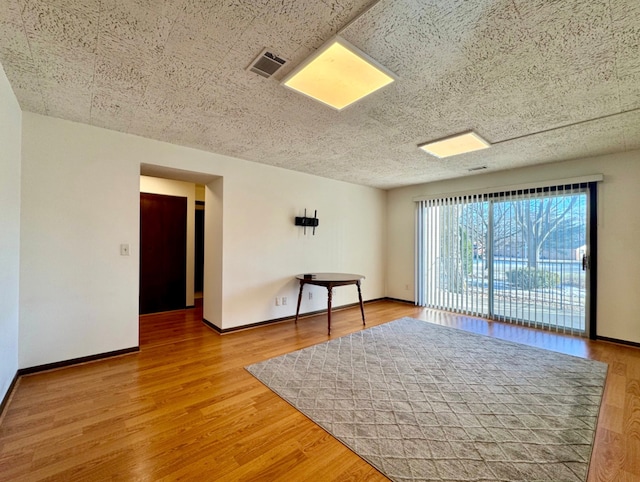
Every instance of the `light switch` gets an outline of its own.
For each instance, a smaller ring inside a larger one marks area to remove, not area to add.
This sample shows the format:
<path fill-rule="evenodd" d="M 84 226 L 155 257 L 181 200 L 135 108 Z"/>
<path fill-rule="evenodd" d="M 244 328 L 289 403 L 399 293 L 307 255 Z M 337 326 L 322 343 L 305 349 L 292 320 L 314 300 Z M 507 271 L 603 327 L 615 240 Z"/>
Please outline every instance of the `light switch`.
<path fill-rule="evenodd" d="M 130 252 L 129 244 L 121 244 L 120 247 L 120 252 L 121 256 L 129 256 Z"/>

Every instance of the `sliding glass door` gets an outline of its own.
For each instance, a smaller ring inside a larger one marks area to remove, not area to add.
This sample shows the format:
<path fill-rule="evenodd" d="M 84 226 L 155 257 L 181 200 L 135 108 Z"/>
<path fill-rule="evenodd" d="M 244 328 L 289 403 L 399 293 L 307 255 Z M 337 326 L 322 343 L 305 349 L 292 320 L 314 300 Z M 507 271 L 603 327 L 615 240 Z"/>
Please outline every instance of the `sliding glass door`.
<path fill-rule="evenodd" d="M 418 241 L 417 298 L 420 305 L 569 332 L 587 333 L 588 255 L 588 188 L 585 184 L 472 196 L 465 196 L 421 201 L 418 210 Z"/>

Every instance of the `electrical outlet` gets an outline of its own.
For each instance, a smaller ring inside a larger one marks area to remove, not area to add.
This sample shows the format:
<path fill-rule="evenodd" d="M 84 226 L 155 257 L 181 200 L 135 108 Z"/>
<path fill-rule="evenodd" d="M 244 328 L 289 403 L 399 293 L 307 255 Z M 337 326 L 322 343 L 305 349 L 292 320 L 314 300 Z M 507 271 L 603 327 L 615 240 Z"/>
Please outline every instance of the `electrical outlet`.
<path fill-rule="evenodd" d="M 282 297 L 282 305 L 285 306 L 287 305 L 287 297 Z"/>
<path fill-rule="evenodd" d="M 277 296 L 275 299 L 275 306 L 280 306 L 280 300 Z"/>
<path fill-rule="evenodd" d="M 308 294 L 308 299 L 311 300 L 313 299 L 313 292 L 309 291 Z"/>

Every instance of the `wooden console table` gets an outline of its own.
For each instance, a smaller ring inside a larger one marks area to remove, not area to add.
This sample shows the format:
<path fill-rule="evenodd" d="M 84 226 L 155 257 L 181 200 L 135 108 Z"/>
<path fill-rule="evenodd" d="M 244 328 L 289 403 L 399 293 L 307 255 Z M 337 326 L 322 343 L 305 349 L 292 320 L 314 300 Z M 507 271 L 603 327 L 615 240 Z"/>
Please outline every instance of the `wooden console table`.
<path fill-rule="evenodd" d="M 327 287 L 328 293 L 328 308 L 327 312 L 328 328 L 328 333 L 330 335 L 331 327 L 332 293 L 333 287 L 355 284 L 357 287 L 361 312 L 362 316 L 363 325 L 365 325 L 365 319 L 363 303 L 361 292 L 361 281 L 366 277 L 356 274 L 334 273 L 312 273 L 310 278 L 309 274 L 305 275 L 297 275 L 296 277 L 300 282 L 300 289 L 298 298 L 295 322 L 297 324 L 302 297 L 304 284 L 308 284 Z"/>

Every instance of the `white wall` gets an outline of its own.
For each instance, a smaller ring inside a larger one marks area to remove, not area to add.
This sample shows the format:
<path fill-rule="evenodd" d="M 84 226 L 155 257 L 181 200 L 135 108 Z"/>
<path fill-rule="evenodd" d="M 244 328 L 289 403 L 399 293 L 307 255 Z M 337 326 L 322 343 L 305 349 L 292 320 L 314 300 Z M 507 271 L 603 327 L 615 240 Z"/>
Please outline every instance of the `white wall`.
<path fill-rule="evenodd" d="M 224 206 L 224 178 L 219 178 L 208 183 L 205 189 L 204 252 L 203 297 L 203 315 L 204 319 L 220 328 L 223 324 L 223 307 L 224 303 L 223 294 L 224 290 L 223 277 L 223 228 Z"/>
<path fill-rule="evenodd" d="M 247 163 L 237 170 L 232 183 L 225 178 L 223 231 L 224 254 L 223 258 L 224 288 L 223 329 L 265 320 L 294 315 L 299 287 L 293 275 L 309 272 L 342 272 L 362 274 L 366 276 L 362 286 L 364 300 L 385 297 L 384 267 L 386 208 L 386 192 L 379 190 L 278 169 L 263 169 L 257 174 L 255 165 Z M 301 312 L 326 309 L 327 293 L 325 288 L 311 286 L 315 296 L 309 301 L 306 286 Z M 294 217 L 303 215 L 305 207 L 309 216 L 317 209 L 319 222 L 314 236 L 309 228 L 304 236 L 302 227 L 294 226 Z M 354 286 L 334 289 L 333 306 L 358 302 L 357 291 Z M 275 297 L 287 296 L 287 306 L 275 306 Z"/>
<path fill-rule="evenodd" d="M 93 135 L 94 129 L 23 112 L 23 129 L 20 297 L 20 367 L 23 368 L 138 346 L 138 310 L 139 166 L 119 155 L 118 138 Z M 123 243 L 130 243 L 130 256 L 120 256 L 119 246 Z"/>
<path fill-rule="evenodd" d="M 362 289 L 365 300 L 385 296 L 384 269 L 386 206 L 386 192 L 245 161 L 31 113 L 23 113 L 22 238 L 20 337 L 20 367 L 27 367 L 135 346 L 138 342 L 138 313 L 139 177 L 141 163 L 150 164 L 222 177 L 207 185 L 207 214 L 215 196 L 222 196 L 218 204 L 222 230 L 218 241 L 205 239 L 205 317 L 223 329 L 294 315 L 298 286 L 292 276 L 311 270 L 357 272 L 367 276 Z M 320 225 L 314 238 L 293 225 L 293 218 L 305 208 L 318 209 Z M 357 301 L 356 289 L 336 288 L 334 306 Z M 303 304 L 303 311 L 325 308 L 326 292 Z M 131 257 L 119 256 L 119 244 L 131 243 Z M 288 306 L 275 307 L 274 297 L 288 296 Z M 219 270 L 208 254 L 220 250 Z"/>
<path fill-rule="evenodd" d="M 195 186 L 196 196 L 196 201 L 198 201 L 205 202 L 205 198 L 206 194 L 205 190 L 206 188 L 205 186 L 200 184 L 196 184 Z"/>
<path fill-rule="evenodd" d="M 196 191 L 194 183 L 159 178 L 147 176 L 140 176 L 140 192 L 183 197 L 187 197 L 187 238 L 186 261 L 186 306 L 194 306 L 194 279 L 195 257 L 195 209 Z"/>
<path fill-rule="evenodd" d="M 640 216 L 637 211 L 640 204 L 640 150 L 631 152 L 549 164 L 395 189 L 388 192 L 388 244 L 387 259 L 388 273 L 387 296 L 413 301 L 414 285 L 414 227 L 415 205 L 413 198 L 422 195 L 444 194 L 495 187 L 498 192 L 501 187 L 537 181 L 554 180 L 592 174 L 604 174 L 604 181 L 599 185 L 598 230 L 598 259 L 597 334 L 601 336 L 640 343 L 640 317 L 636 301 L 640 292 L 640 250 L 637 243 L 640 238 Z"/>
<path fill-rule="evenodd" d="M 21 110 L 3 70 L 0 65 L 0 401 L 5 396 L 18 367 L 19 281 L 20 243 L 20 201 L 21 115 Z"/>

